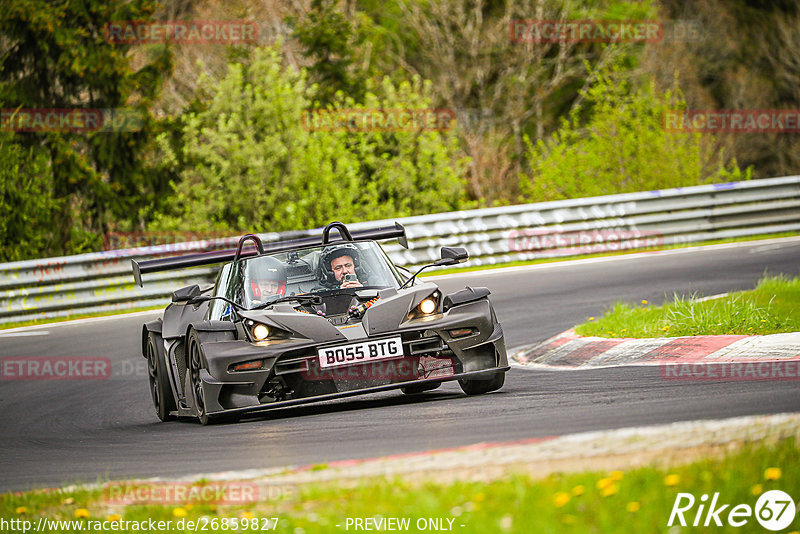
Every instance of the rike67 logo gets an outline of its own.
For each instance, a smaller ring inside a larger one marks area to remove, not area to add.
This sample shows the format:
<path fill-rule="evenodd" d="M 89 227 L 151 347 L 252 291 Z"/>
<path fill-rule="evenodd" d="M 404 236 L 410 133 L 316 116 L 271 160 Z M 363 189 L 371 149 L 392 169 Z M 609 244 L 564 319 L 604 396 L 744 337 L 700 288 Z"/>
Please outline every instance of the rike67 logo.
<path fill-rule="evenodd" d="M 728 503 L 721 502 L 719 492 L 714 493 L 709 503 L 709 495 L 703 494 L 698 501 L 692 493 L 679 493 L 674 502 L 667 526 L 679 525 L 684 526 L 717 526 L 721 527 L 727 524 L 734 527 L 742 527 L 749 524 L 753 518 L 764 528 L 773 531 L 778 531 L 787 528 L 793 521 L 797 512 L 794 501 L 788 494 L 780 490 L 771 490 L 762 494 L 756 502 L 754 508 L 747 504 L 738 504 L 734 506 Z"/>

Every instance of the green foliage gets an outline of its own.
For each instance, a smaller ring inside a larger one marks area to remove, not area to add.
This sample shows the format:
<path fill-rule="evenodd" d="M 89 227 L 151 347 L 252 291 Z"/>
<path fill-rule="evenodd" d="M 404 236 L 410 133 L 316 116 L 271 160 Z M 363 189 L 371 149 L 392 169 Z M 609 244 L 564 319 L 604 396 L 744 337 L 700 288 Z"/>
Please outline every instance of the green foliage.
<path fill-rule="evenodd" d="M 313 0 L 305 18 L 301 23 L 291 18 L 290 22 L 296 25 L 294 34 L 303 49 L 303 55 L 312 61 L 307 70 L 313 83 L 319 84 L 316 94 L 317 101 L 323 105 L 327 105 L 333 102 L 337 91 L 341 91 L 358 99 L 363 97 L 366 78 L 355 67 L 359 51 L 364 44 L 365 37 L 361 31 L 358 22 L 366 24 L 369 18 L 359 12 L 353 20 L 344 13 L 339 0 Z"/>
<path fill-rule="evenodd" d="M 652 83 L 636 87 L 630 82 L 619 65 L 595 71 L 595 81 L 583 94 L 586 101 L 573 109 L 568 119 L 562 119 L 561 128 L 548 140 L 541 140 L 534 144 L 526 139 L 532 175 L 522 178 L 521 187 L 525 201 L 545 201 L 660 189 L 708 183 L 749 179 L 751 170 L 741 171 L 734 160 L 726 165 L 723 153 L 712 150 L 713 140 L 698 133 L 670 132 L 663 127 L 663 115 L 670 110 L 685 110 L 685 103 L 678 89 L 659 95 Z"/>
<path fill-rule="evenodd" d="M 141 129 L 127 132 L 57 131 L 14 134 L 12 144 L 19 145 L 24 168 L 48 168 L 49 177 L 39 176 L 41 193 L 50 196 L 43 202 L 59 212 L 46 212 L 52 219 L 40 239 L 50 244 L 47 256 L 96 249 L 102 241 L 101 236 L 107 229 L 130 229 L 138 224 L 137 215 L 142 206 L 150 205 L 167 184 L 163 176 L 151 171 L 143 154 L 149 149 L 155 124 L 149 110 L 160 89 L 160 82 L 171 67 L 171 55 L 167 47 L 157 46 L 138 51 L 135 62 L 129 46 L 107 43 L 104 32 L 105 25 L 114 20 L 141 20 L 151 16 L 157 6 L 151 0 L 115 1 L 97 0 L 54 2 L 42 0 L 0 0 L 0 41 L 4 44 L 0 62 L 0 108 L 116 109 L 125 108 L 141 117 Z M 37 252 L 33 249 L 19 249 L 12 256 L 30 257 Z M 12 242 L 20 242 L 21 236 L 13 236 Z"/>
<path fill-rule="evenodd" d="M 155 219 L 153 229 L 209 231 L 276 231 L 319 226 L 332 220 L 357 221 L 458 209 L 463 204 L 463 162 L 457 158 L 457 139 L 448 132 L 375 132 L 313 131 L 305 115 L 314 100 L 316 87 L 308 83 L 306 72 L 282 66 L 280 46 L 256 50 L 249 65 L 231 64 L 227 76 L 216 86 L 200 81 L 211 96 L 206 107 L 185 117 L 182 147 L 170 146 L 164 138 L 162 146 L 168 160 L 184 166 L 171 203 L 174 210 Z M 339 108 L 399 109 L 428 107 L 430 88 L 417 80 L 397 85 L 385 79 L 380 86 L 368 88 L 363 105 L 339 95 Z"/>
<path fill-rule="evenodd" d="M 11 134 L 0 131 L 0 201 L 0 262 L 21 260 L 31 256 L 39 257 L 48 255 L 48 241 L 52 233 L 53 219 L 58 207 L 57 202 L 52 199 L 52 175 L 49 170 L 45 154 L 29 149 L 25 149 L 14 143 Z"/>

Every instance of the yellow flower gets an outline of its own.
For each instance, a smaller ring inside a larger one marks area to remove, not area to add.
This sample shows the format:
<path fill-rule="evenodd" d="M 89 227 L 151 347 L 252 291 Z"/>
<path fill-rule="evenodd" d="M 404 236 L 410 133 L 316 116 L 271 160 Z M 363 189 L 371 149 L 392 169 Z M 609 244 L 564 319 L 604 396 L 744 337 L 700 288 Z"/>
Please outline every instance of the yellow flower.
<path fill-rule="evenodd" d="M 668 474 L 664 479 L 664 484 L 667 486 L 676 486 L 680 481 L 680 476 L 676 474 Z"/>
<path fill-rule="evenodd" d="M 595 320 L 595 317 L 589 317 L 589 319 L 587 320 L 591 321 Z"/>
<path fill-rule="evenodd" d="M 480 502 L 484 500 L 485 498 L 485 494 L 481 492 L 477 493 L 473 496 L 473 501 L 478 502 Z"/>
<path fill-rule="evenodd" d="M 610 478 L 602 478 L 596 483 L 596 487 L 601 490 L 603 490 L 612 485 L 614 481 Z"/>
<path fill-rule="evenodd" d="M 61 502 L 62 505 L 70 505 L 75 503 L 74 498 L 70 497 L 63 499 Z"/>
<path fill-rule="evenodd" d="M 193 503 L 189 502 L 191 503 L 187 503 L 184 505 L 184 509 L 187 511 L 189 511 L 193 509 Z"/>
<path fill-rule="evenodd" d="M 751 493 L 754 495 L 759 495 L 763 492 L 763 488 L 761 484 L 755 484 L 755 485 L 751 487 Z"/>
<path fill-rule="evenodd" d="M 580 496 L 584 494 L 585 490 L 584 486 L 582 485 L 576 485 L 572 490 L 572 494 L 575 496 Z"/>
<path fill-rule="evenodd" d="M 246 511 L 241 513 L 240 517 L 247 520 L 253 519 L 255 517 L 253 513 L 249 511 Z"/>
<path fill-rule="evenodd" d="M 641 302 L 641 304 L 646 305 L 648 304 L 648 301 L 644 299 Z"/>
<path fill-rule="evenodd" d="M 617 485 L 612 483 L 612 484 L 602 490 L 602 496 L 604 497 L 608 497 L 614 495 L 618 492 L 618 487 Z"/>
<path fill-rule="evenodd" d="M 618 481 L 622 479 L 623 477 L 623 473 L 624 472 L 617 470 L 610 473 L 609 478 L 614 481 Z"/>
<path fill-rule="evenodd" d="M 634 513 L 640 510 L 641 506 L 642 505 L 638 502 L 634 501 L 632 502 L 628 502 L 626 506 L 626 510 L 631 513 Z"/>
<path fill-rule="evenodd" d="M 16 514 L 21 515 L 23 515 L 27 513 L 27 509 L 25 506 L 21 506 L 16 508 Z"/>
<path fill-rule="evenodd" d="M 571 498 L 570 494 L 565 492 L 557 492 L 554 497 L 553 501 L 555 506 L 560 508 L 567 504 Z"/>
<path fill-rule="evenodd" d="M 121 515 L 117 514 L 110 514 L 107 518 L 108 521 L 111 522 L 118 522 L 122 520 Z"/>
<path fill-rule="evenodd" d="M 180 507 L 176 507 L 178 508 L 173 509 L 172 513 L 174 517 L 184 517 L 188 514 L 187 513 L 185 509 Z"/>
<path fill-rule="evenodd" d="M 774 467 L 770 467 L 765 470 L 764 476 L 766 480 L 777 480 L 781 478 L 782 472 L 780 468 Z"/>
<path fill-rule="evenodd" d="M 74 511 L 74 517 L 79 518 L 89 518 L 90 514 L 88 510 L 84 508 L 79 508 Z"/>

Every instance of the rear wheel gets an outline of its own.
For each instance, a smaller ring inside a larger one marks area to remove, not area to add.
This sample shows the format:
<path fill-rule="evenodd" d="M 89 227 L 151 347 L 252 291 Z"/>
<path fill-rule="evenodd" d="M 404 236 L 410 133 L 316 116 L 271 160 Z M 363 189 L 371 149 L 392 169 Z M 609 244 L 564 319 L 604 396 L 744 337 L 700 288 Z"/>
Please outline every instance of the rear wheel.
<path fill-rule="evenodd" d="M 157 416 L 162 421 L 168 421 L 176 418 L 169 412 L 177 410 L 168 377 L 166 371 L 166 364 L 163 353 L 163 347 L 161 337 L 157 334 L 153 332 L 148 332 L 146 348 L 146 355 L 148 362 L 148 375 L 151 395 Z"/>
<path fill-rule="evenodd" d="M 202 380 L 200 376 L 200 370 L 205 368 L 205 362 L 200 341 L 195 331 L 192 329 L 187 342 L 189 358 L 189 367 L 190 377 L 195 408 L 199 422 L 203 425 L 208 425 L 212 420 L 207 413 L 202 384 Z"/>
<path fill-rule="evenodd" d="M 505 372 L 500 372 L 495 374 L 493 378 L 487 380 L 469 379 L 462 379 L 458 381 L 463 392 L 468 395 L 478 395 L 483 394 L 500 389 L 504 385 Z"/>

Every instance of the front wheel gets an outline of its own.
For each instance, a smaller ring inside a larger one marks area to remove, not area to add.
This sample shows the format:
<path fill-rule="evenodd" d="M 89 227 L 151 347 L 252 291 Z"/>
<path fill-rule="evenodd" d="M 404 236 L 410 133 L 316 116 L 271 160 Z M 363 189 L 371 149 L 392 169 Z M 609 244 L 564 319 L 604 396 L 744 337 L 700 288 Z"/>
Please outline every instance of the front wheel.
<path fill-rule="evenodd" d="M 156 413 L 159 419 L 163 422 L 171 420 L 175 418 L 170 412 L 177 410 L 168 377 L 166 371 L 166 364 L 163 354 L 163 348 L 161 337 L 153 332 L 148 332 L 146 348 L 146 355 L 148 362 L 148 374 L 151 396 Z"/>
<path fill-rule="evenodd" d="M 500 389 L 503 386 L 505 377 L 505 372 L 500 372 L 495 374 L 493 378 L 487 380 L 471 379 L 460 379 L 458 382 L 463 392 L 468 395 L 478 395 L 483 394 Z"/>
<path fill-rule="evenodd" d="M 189 367 L 193 398 L 197 417 L 199 421 L 202 425 L 207 425 L 212 421 L 206 410 L 202 380 L 200 376 L 200 370 L 205 368 L 205 363 L 201 343 L 196 331 L 192 330 L 188 338 L 187 342 L 189 358 Z"/>

